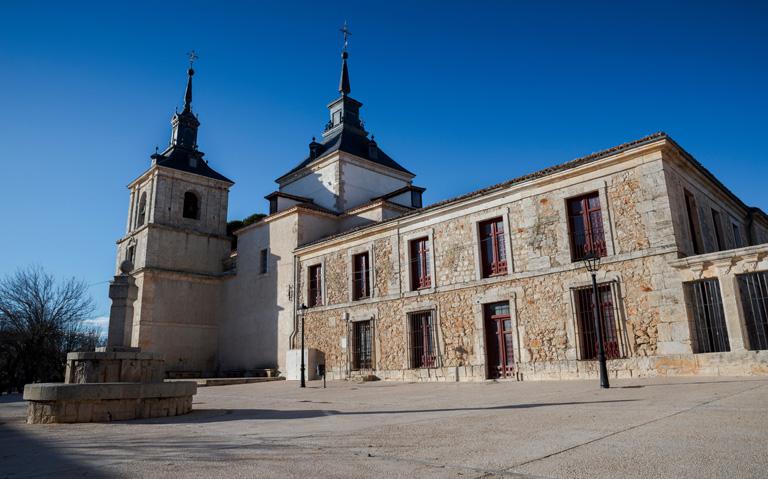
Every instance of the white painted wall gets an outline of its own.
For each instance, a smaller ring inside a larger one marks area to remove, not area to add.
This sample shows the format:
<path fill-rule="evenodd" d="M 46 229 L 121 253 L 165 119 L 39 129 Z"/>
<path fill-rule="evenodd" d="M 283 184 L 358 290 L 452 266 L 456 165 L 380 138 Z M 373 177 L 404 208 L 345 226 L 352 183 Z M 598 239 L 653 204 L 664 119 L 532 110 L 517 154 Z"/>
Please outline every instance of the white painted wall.
<path fill-rule="evenodd" d="M 373 199 L 409 185 L 411 181 L 405 177 L 396 177 L 380 170 L 376 171 L 362 166 L 360 162 L 353 163 L 346 161 L 341 165 L 342 193 L 342 211 L 347 210 L 368 203 Z"/>

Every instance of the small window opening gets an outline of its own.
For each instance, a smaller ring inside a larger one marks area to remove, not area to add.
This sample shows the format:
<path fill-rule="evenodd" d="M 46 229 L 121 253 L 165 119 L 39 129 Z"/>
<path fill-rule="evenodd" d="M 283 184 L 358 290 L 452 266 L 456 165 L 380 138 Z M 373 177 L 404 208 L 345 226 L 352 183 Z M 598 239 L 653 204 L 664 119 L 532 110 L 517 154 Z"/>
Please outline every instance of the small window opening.
<path fill-rule="evenodd" d="M 260 269 L 259 267 L 260 274 L 266 274 L 268 271 L 268 249 L 262 249 L 260 252 Z"/>
<path fill-rule="evenodd" d="M 143 226 L 146 221 L 146 214 L 147 202 L 146 193 L 142 193 L 139 204 L 137 222 L 137 227 Z"/>
<path fill-rule="evenodd" d="M 193 219 L 198 219 L 199 208 L 198 203 L 198 199 L 196 195 L 192 192 L 186 192 L 184 196 L 183 215 L 184 218 Z"/>

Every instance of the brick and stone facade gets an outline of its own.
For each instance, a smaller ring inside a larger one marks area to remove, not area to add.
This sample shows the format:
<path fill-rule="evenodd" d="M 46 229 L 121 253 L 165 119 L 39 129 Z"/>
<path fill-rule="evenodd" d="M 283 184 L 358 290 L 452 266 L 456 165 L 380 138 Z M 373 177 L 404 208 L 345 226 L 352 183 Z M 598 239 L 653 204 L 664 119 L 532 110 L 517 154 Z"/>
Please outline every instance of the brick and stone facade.
<path fill-rule="evenodd" d="M 502 302 L 509 303 L 516 378 L 592 377 L 596 374 L 595 361 L 585 360 L 574 292 L 592 284 L 580 261 L 572 260 L 566 200 L 596 191 L 599 196 L 606 244 L 597 283 L 611 286 L 622 358 L 609 361 L 610 374 L 621 377 L 708 371 L 700 355 L 693 355 L 681 274 L 670 264 L 688 255 L 685 224 L 680 219 L 680 191 L 694 191 L 701 210 L 717 208 L 731 222 L 746 231 L 749 211 L 693 162 L 666 135 L 656 135 L 568 167 L 515 181 L 345 234 L 299 247 L 298 301 L 306 303 L 306 265 L 322 264 L 325 293 L 322 306 L 311 308 L 306 315 L 307 346 L 325 352 L 328 372 L 339 379 L 354 374 L 349 330 L 356 320 L 374 321 L 374 371 L 380 378 L 412 380 L 482 380 L 488 377 L 483 304 Z M 504 219 L 508 274 L 489 278 L 481 278 L 478 223 L 491 217 Z M 409 368 L 408 313 L 431 310 L 435 321 L 433 337 L 438 358 L 433 368 Z M 409 267 L 409 241 L 426 236 L 431 247 L 432 286 L 412 292 Z M 352 251 L 372 251 L 373 298 L 351 302 L 349 282 Z M 762 372 L 765 359 L 759 352 L 739 355 L 719 354 L 713 361 L 729 365 L 716 371 Z M 718 248 L 711 233 L 700 238 L 707 252 Z M 761 235 L 767 225 L 764 217 L 749 226 Z M 714 227 L 702 221 L 701 231 L 714 231 Z M 740 251 L 721 251 L 726 258 Z M 729 242 L 719 248 L 733 247 Z"/>

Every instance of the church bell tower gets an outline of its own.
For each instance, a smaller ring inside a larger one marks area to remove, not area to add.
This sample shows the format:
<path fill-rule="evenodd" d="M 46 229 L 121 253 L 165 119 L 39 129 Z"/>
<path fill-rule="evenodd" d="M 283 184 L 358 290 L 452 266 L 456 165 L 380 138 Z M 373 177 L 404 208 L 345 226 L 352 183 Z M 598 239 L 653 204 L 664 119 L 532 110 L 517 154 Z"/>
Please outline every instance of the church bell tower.
<path fill-rule="evenodd" d="M 150 168 L 128 185 L 130 196 L 126 235 L 118 241 L 117 267 L 126 258 L 134 263 L 133 275 L 139 288 L 139 296 L 135 303 L 131 346 L 141 347 L 145 351 L 164 353 L 166 357 L 166 370 L 172 374 L 211 376 L 217 373 L 217 351 L 219 286 L 222 275 L 222 262 L 230 256 L 231 243 L 226 234 L 226 224 L 229 189 L 234 183 L 211 168 L 198 147 L 197 138 L 200 122 L 192 110 L 192 63 L 197 57 L 191 52 L 183 111 L 173 114 L 171 140 L 167 149 L 152 155 Z"/>

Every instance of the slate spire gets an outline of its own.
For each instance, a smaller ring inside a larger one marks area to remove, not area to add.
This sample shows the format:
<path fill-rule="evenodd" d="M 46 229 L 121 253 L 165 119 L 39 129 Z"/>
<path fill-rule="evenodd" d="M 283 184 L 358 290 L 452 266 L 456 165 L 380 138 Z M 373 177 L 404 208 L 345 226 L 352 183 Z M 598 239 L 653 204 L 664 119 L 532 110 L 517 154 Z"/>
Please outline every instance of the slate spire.
<path fill-rule="evenodd" d="M 188 75 L 189 75 L 184 99 L 185 103 L 181 114 L 191 113 L 192 91 L 192 76 L 194 75 L 194 71 L 191 67 L 188 71 Z"/>
<path fill-rule="evenodd" d="M 197 150 L 197 133 L 200 123 L 196 117 L 192 112 L 192 78 L 194 71 L 191 67 L 188 71 L 188 79 L 184 99 L 184 105 L 183 110 L 179 113 L 175 113 L 172 120 L 173 130 L 171 143 L 170 147 L 180 147 L 189 150 Z"/>
<path fill-rule="evenodd" d="M 343 60 L 342 69 L 339 88 L 339 92 L 343 96 L 347 96 L 351 91 L 347 63 L 346 59 L 348 58 L 347 52 L 343 52 L 342 55 Z"/>

